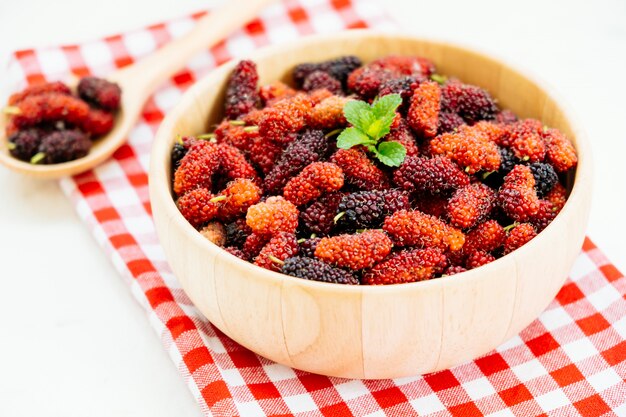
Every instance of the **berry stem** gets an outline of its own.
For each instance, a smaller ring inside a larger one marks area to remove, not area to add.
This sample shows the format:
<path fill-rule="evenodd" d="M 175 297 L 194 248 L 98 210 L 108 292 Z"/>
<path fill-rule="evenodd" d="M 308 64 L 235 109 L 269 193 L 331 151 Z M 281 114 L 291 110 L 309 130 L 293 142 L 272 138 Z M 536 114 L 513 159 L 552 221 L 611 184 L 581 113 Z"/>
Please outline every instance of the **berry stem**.
<path fill-rule="evenodd" d="M 249 133 L 256 132 L 260 129 L 259 128 L 258 126 L 247 126 L 243 128 L 243 131 Z"/>
<path fill-rule="evenodd" d="M 345 212 L 341 212 L 339 213 L 333 218 L 333 222 L 336 224 L 345 214 Z"/>
<path fill-rule="evenodd" d="M 208 200 L 213 203 L 219 202 L 225 200 L 227 197 L 223 195 L 214 197 L 212 199 Z"/>
<path fill-rule="evenodd" d="M 340 128 L 333 130 L 325 134 L 325 138 L 330 138 L 340 133 L 344 130 L 343 128 Z"/>
<path fill-rule="evenodd" d="M 183 145 L 183 143 L 182 136 L 179 134 L 178 133 L 176 137 L 176 141 L 179 145 Z"/>
<path fill-rule="evenodd" d="M 432 74 L 430 77 L 431 79 L 441 85 L 445 84 L 446 80 L 447 82 L 447 77 L 443 75 L 437 74 Z"/>
<path fill-rule="evenodd" d="M 489 177 L 489 176 L 495 172 L 496 171 L 487 171 L 489 172 L 484 172 L 482 175 L 482 179 L 484 180 Z"/>
<path fill-rule="evenodd" d="M 299 244 L 304 242 L 307 240 L 304 238 L 300 238 L 302 239 L 298 239 L 297 242 L 298 244 L 299 242 Z"/>
<path fill-rule="evenodd" d="M 196 136 L 197 139 L 206 140 L 212 139 L 216 138 L 216 134 L 212 133 L 205 133 L 207 134 L 203 134 Z"/>
<path fill-rule="evenodd" d="M 47 155 L 43 152 L 38 152 L 30 159 L 30 163 L 33 164 L 37 164 L 43 160 L 46 156 Z"/>
<path fill-rule="evenodd" d="M 285 262 L 272 255 L 268 255 L 268 258 L 273 262 L 280 265 L 284 265 Z"/>
<path fill-rule="evenodd" d="M 246 123 L 242 120 L 230 120 L 229 123 L 230 125 L 235 126 L 244 126 L 245 124 Z"/>
<path fill-rule="evenodd" d="M 19 107 L 15 106 L 7 106 L 3 108 L 3 112 L 6 114 L 11 115 L 21 115 L 22 113 L 21 109 Z"/>
<path fill-rule="evenodd" d="M 9 142 L 7 143 L 7 147 L 9 150 L 13 150 L 17 148 L 16 147 L 15 143 L 11 142 Z"/>
<path fill-rule="evenodd" d="M 505 227 L 504 226 L 504 231 L 508 233 L 508 232 L 520 224 L 517 222 L 515 222 L 511 224 Z"/>

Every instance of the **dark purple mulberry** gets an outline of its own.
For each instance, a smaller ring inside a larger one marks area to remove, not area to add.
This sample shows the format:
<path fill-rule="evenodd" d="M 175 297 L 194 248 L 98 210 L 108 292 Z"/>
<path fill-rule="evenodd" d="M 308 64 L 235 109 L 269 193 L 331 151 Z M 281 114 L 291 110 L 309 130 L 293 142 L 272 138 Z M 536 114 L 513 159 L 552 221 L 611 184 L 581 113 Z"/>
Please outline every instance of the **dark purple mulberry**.
<path fill-rule="evenodd" d="M 348 194 L 343 197 L 338 207 L 339 214 L 338 223 L 342 226 L 368 228 L 373 228 L 380 224 L 384 217 L 384 198 L 381 193 L 373 191 L 371 192 L 366 191 Z"/>
<path fill-rule="evenodd" d="M 334 59 L 317 63 L 303 63 L 296 66 L 293 71 L 292 75 L 294 80 L 298 86 L 302 86 L 306 77 L 314 71 L 322 71 L 327 73 L 345 85 L 348 75 L 357 68 L 362 65 L 362 61 L 356 56 L 343 56 Z"/>
<path fill-rule="evenodd" d="M 300 246 L 299 254 L 306 257 L 313 258 L 317 245 L 322 238 L 314 237 L 316 238 L 310 238 L 303 241 L 299 242 L 299 248 Z"/>
<path fill-rule="evenodd" d="M 327 89 L 332 93 L 338 95 L 342 94 L 342 87 L 341 82 L 336 79 L 331 75 L 326 72 L 320 71 L 314 71 L 305 78 L 303 85 L 303 90 L 309 92 L 316 90 L 323 89 Z"/>
<path fill-rule="evenodd" d="M 465 186 L 469 184 L 469 176 L 464 172 L 455 164 L 447 158 L 443 157 L 426 158 L 422 157 L 407 157 L 400 167 L 394 173 L 394 183 L 405 190 L 427 191 L 433 193 L 438 193 L 445 192 Z"/>
<path fill-rule="evenodd" d="M 173 169 L 178 168 L 182 159 L 186 154 L 191 146 L 198 141 L 195 137 L 189 136 L 181 139 L 173 146 L 171 154 L 171 165 Z"/>
<path fill-rule="evenodd" d="M 535 179 L 535 188 L 537 192 L 538 197 L 542 198 L 546 195 L 551 191 L 558 181 L 558 177 L 556 172 L 553 167 L 549 164 L 543 163 L 534 163 L 529 166 Z"/>
<path fill-rule="evenodd" d="M 334 267 L 320 260 L 306 257 L 297 256 L 286 259 L 284 264 L 281 269 L 282 273 L 299 278 L 330 283 L 358 285 L 359 281 L 353 273 L 339 268 Z"/>
<path fill-rule="evenodd" d="M 41 129 L 31 128 L 25 130 L 19 131 L 8 138 L 8 147 L 11 155 L 14 157 L 24 161 L 29 161 L 36 154 L 43 137 L 45 133 Z"/>
<path fill-rule="evenodd" d="M 505 109 L 496 114 L 495 118 L 495 122 L 498 123 L 506 124 L 510 124 L 514 123 L 518 121 L 518 117 L 511 110 Z"/>
<path fill-rule="evenodd" d="M 403 101 L 403 107 L 406 109 L 410 101 L 414 91 L 418 86 L 420 82 L 415 76 L 406 76 L 400 78 L 392 79 L 385 82 L 380 86 L 379 95 L 380 97 L 391 94 L 400 94 Z"/>
<path fill-rule="evenodd" d="M 82 132 L 77 130 L 66 130 L 64 131 L 58 131 L 51 133 L 43 138 L 38 150 L 44 156 L 42 162 L 46 164 L 54 164 L 73 160 L 86 156 L 90 149 L 93 142 Z M 37 154 L 33 157 L 36 158 Z"/>
<path fill-rule="evenodd" d="M 224 101 L 225 105 L 225 116 L 229 119 L 236 119 L 245 115 L 255 108 L 260 99 L 257 87 L 258 81 L 258 76 L 255 62 L 247 60 L 242 60 L 237 65 L 230 76 L 228 82 Z"/>
<path fill-rule="evenodd" d="M 460 115 L 467 123 L 472 124 L 481 120 L 491 120 L 495 118 L 498 108 L 494 100 L 487 91 L 477 86 L 462 83 L 453 79 L 442 87 L 442 108 Z"/>
<path fill-rule="evenodd" d="M 410 210 L 411 208 L 408 194 L 403 191 L 395 189 L 389 189 L 387 190 L 381 190 L 357 192 L 345 195 L 342 199 L 337 209 L 339 213 L 343 213 L 339 219 L 339 225 L 351 227 L 371 228 L 379 226 L 385 217 L 400 210 Z"/>
<path fill-rule="evenodd" d="M 296 140 L 288 145 L 272 169 L 265 178 L 264 183 L 264 187 L 267 192 L 274 194 L 280 193 L 283 188 L 289 180 L 310 164 L 319 160 L 325 155 L 328 150 L 328 141 L 325 137 L 323 132 L 319 130 L 307 130 L 300 134 Z"/>
<path fill-rule="evenodd" d="M 465 123 L 462 117 L 455 113 L 447 111 L 440 111 L 438 119 L 438 134 L 440 134 L 454 131 L 456 129 L 461 126 Z"/>
<path fill-rule="evenodd" d="M 509 148 L 500 148 L 501 163 L 498 171 L 503 174 L 510 172 L 516 165 L 520 163 L 520 161 L 515 155 L 513 151 Z"/>
<path fill-rule="evenodd" d="M 226 246 L 230 246 L 238 248 L 242 248 L 247 238 L 252 232 L 250 228 L 247 224 L 245 218 L 241 218 L 231 223 L 228 223 L 225 228 L 226 230 Z"/>
<path fill-rule="evenodd" d="M 118 84 L 106 80 L 101 78 L 93 77 L 85 77 L 80 80 L 77 89 L 78 95 L 85 101 L 100 108 L 111 111 L 115 111 L 120 107 L 121 101 L 121 89 Z"/>
<path fill-rule="evenodd" d="M 311 205 L 300 213 L 300 220 L 310 232 L 320 235 L 326 235 L 330 233 L 334 226 L 334 216 L 336 215 L 338 206 L 343 196 L 342 193 L 337 192 L 324 195 L 311 204 Z"/>

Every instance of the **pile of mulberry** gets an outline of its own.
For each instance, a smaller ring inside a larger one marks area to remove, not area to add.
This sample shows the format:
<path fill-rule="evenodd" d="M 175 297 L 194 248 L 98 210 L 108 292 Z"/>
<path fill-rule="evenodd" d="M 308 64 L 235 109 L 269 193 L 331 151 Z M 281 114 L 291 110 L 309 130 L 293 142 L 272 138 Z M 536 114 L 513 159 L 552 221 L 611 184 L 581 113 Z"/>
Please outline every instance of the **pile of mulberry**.
<path fill-rule="evenodd" d="M 575 148 L 563 133 L 534 119 L 520 119 L 510 109 L 502 109 L 486 89 L 438 74 L 435 64 L 427 58 L 393 55 L 365 63 L 353 55 L 296 65 L 291 72 L 292 79 L 260 85 L 255 63 L 241 60 L 227 81 L 222 120 L 212 120 L 214 131 L 195 137 L 183 131 L 172 147 L 172 190 L 180 212 L 205 239 L 243 260 L 284 275 L 284 279 L 301 279 L 336 285 L 393 285 L 441 278 L 456 279 L 458 274 L 489 264 L 526 244 L 558 217 L 567 200 L 566 180 L 571 178 L 578 161 Z M 60 83 L 30 89 L 11 98 L 11 105 L 20 112 L 10 119 L 10 151 L 21 159 L 68 157 L 50 145 L 66 140 L 50 131 L 59 119 L 84 137 L 80 144 L 90 142 L 86 133 L 104 131 L 111 122 L 116 94 L 112 87 L 90 79 L 84 81 L 77 98 Z M 31 102 L 47 102 L 43 110 Z"/>
<path fill-rule="evenodd" d="M 112 130 L 115 122 L 115 113 L 121 106 L 121 88 L 116 84 L 97 77 L 85 77 L 80 80 L 75 93 L 61 81 L 35 84 L 11 95 L 5 110 L 9 117 L 6 126 L 6 134 L 8 138 L 8 149 L 13 157 L 34 164 L 56 164 L 71 161 L 86 156 L 92 146 L 92 140 L 104 135 Z"/>

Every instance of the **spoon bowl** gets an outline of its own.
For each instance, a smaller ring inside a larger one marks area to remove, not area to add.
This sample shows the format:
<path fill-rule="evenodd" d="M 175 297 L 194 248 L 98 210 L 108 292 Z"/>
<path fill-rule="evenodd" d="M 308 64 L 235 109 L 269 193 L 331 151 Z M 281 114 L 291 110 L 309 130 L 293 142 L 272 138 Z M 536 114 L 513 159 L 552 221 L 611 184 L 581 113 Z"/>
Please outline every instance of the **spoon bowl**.
<path fill-rule="evenodd" d="M 121 107 L 116 116 L 114 127 L 110 132 L 94 141 L 91 149 L 86 156 L 71 161 L 54 164 L 34 164 L 14 158 L 9 151 L 5 130 L 8 117 L 0 115 L 0 163 L 17 172 L 41 179 L 54 179 L 78 174 L 91 169 L 104 162 L 125 142 L 130 131 L 141 113 L 147 99 L 154 90 L 184 65 L 196 54 L 204 49 L 208 49 L 256 16 L 261 9 L 276 0 L 247 0 L 245 9 L 237 2 L 228 2 L 222 8 L 199 19 L 193 30 L 136 63 L 121 69 L 106 77 L 110 81 L 118 83 L 122 91 L 122 100 Z M 74 88 L 77 84 L 78 80 L 74 76 L 67 85 Z"/>

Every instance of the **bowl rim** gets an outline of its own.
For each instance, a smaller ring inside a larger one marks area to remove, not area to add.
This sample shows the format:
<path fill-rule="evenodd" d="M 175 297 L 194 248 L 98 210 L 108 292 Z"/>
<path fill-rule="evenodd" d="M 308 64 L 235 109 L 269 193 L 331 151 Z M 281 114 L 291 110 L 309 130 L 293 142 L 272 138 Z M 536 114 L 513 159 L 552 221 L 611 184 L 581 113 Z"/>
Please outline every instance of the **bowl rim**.
<path fill-rule="evenodd" d="M 522 256 L 524 252 L 534 250 L 537 245 L 541 244 L 540 239 L 535 238 L 516 250 L 483 266 L 457 274 L 423 281 L 386 285 L 347 285 L 300 279 L 277 272 L 271 271 L 239 258 L 203 237 L 180 213 L 170 192 L 169 173 L 159 168 L 164 158 L 169 158 L 169 149 L 173 140 L 170 134 L 177 120 L 182 116 L 184 109 L 192 106 L 202 92 L 224 73 L 232 70 L 238 60 L 232 59 L 212 71 L 194 83 L 183 95 L 175 107 L 170 110 L 159 127 L 155 137 L 151 152 L 149 175 L 150 198 L 164 200 L 165 217 L 172 222 L 193 242 L 212 256 L 222 256 L 225 262 L 248 271 L 248 275 L 277 285 L 292 284 L 316 290 L 320 290 L 367 294 L 379 294 L 387 292 L 394 292 L 399 288 L 420 288 L 425 290 L 445 286 L 454 281 L 463 281 L 467 283 L 481 279 L 483 274 L 488 275 L 490 270 L 496 270 L 504 259 L 510 260 Z M 246 59 L 256 60 L 286 52 L 295 48 L 336 40 L 349 42 L 354 40 L 372 37 L 424 42 L 429 44 L 460 49 L 491 61 L 496 61 L 504 68 L 529 81 L 535 85 L 554 101 L 575 134 L 574 143 L 578 158 L 578 162 L 572 188 L 564 206 L 555 218 L 537 237 L 553 227 L 553 223 L 566 221 L 567 216 L 574 208 L 576 201 L 585 198 L 584 191 L 591 189 L 592 156 L 586 132 L 582 129 L 574 112 L 550 85 L 522 66 L 511 63 L 495 54 L 485 52 L 459 43 L 412 35 L 405 32 L 392 32 L 367 29 L 354 29 L 340 33 L 311 35 L 291 42 L 263 47 L 247 56 Z"/>

